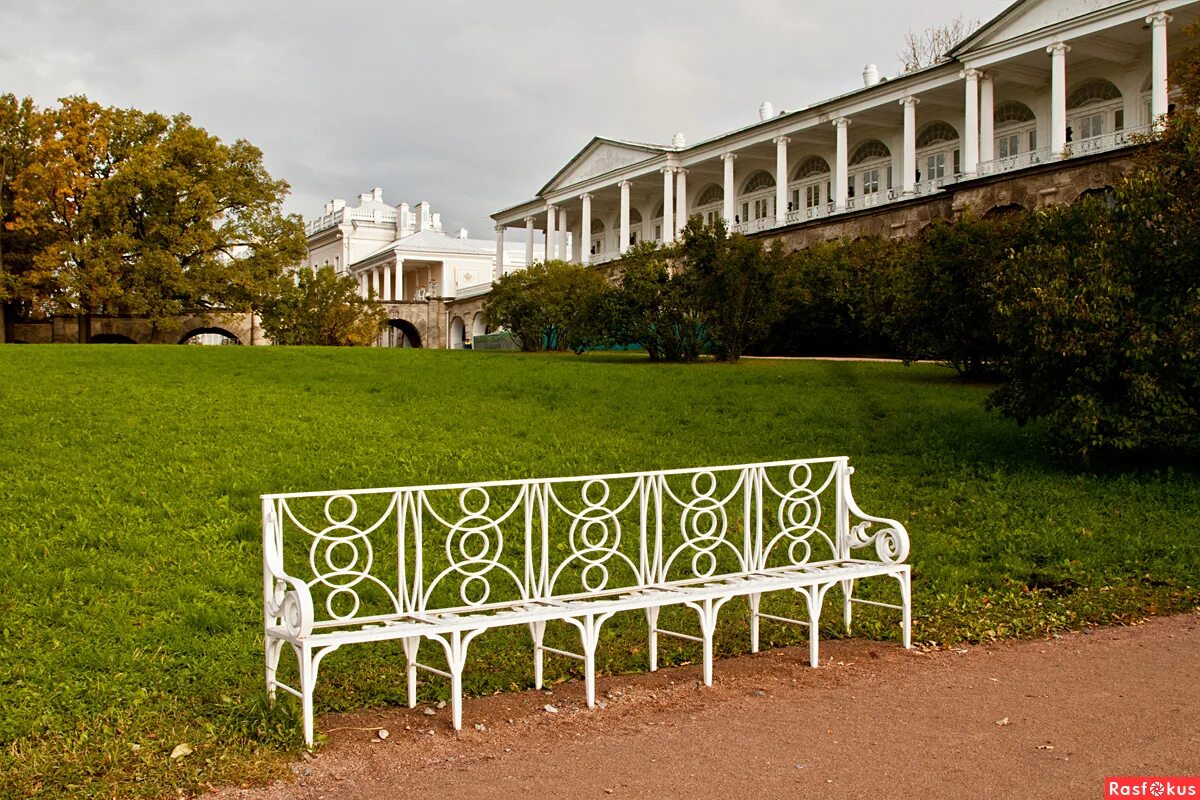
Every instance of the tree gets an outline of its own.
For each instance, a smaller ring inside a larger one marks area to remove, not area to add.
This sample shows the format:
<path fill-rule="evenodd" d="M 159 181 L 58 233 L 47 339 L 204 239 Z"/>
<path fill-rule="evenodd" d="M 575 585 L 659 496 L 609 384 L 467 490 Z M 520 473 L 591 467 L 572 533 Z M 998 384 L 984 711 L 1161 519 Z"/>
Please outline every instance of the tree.
<path fill-rule="evenodd" d="M 318 269 L 304 268 L 297 271 L 296 282 L 286 281 L 275 296 L 264 301 L 261 314 L 263 330 L 277 345 L 370 346 L 378 337 L 387 318 L 385 310 L 374 302 L 374 296 L 365 299 L 358 294 L 359 284 L 355 277 L 348 275 L 338 276 L 332 267 L 324 266 Z"/>
<path fill-rule="evenodd" d="M 679 257 L 694 306 L 704 326 L 718 360 L 737 361 L 749 346 L 763 337 L 779 314 L 778 284 L 786 259 L 781 243 L 776 241 L 766 250 L 760 241 L 748 239 L 740 234 L 727 235 L 723 220 L 709 227 L 700 217 L 694 216 L 684 229 L 679 249 Z"/>
<path fill-rule="evenodd" d="M 942 25 L 930 27 L 919 33 L 912 31 L 906 33 L 903 47 L 896 55 L 902 66 L 902 73 L 912 72 L 939 62 L 951 49 L 981 26 L 978 20 L 964 20 L 963 15 L 959 16 Z"/>
<path fill-rule="evenodd" d="M 507 328 L 524 351 L 571 349 L 578 354 L 599 344 L 603 336 L 602 313 L 608 287 L 602 272 L 558 259 L 534 264 L 527 269 L 504 276 L 493 287 L 483 309 L 488 324 Z"/>
<path fill-rule="evenodd" d="M 1074 206 L 1039 215 L 1028 247 L 1015 255 L 998 287 L 1007 383 L 990 396 L 991 405 L 1020 422 L 1044 418 L 1060 447 L 1086 459 L 1097 453 L 1136 449 L 1200 453 L 1200 186 L 1194 178 L 1200 171 L 1200 55 L 1192 28 L 1192 45 L 1184 49 L 1173 81 L 1183 95 L 1162 136 L 1145 147 L 1133 171 L 1105 198 L 1088 197 Z"/>
<path fill-rule="evenodd" d="M 32 270 L 34 254 L 43 246 L 35 232 L 12 229 L 16 221 L 14 178 L 30 166 L 46 125 L 45 115 L 38 111 L 30 98 L 19 99 L 11 94 L 0 95 L 0 315 L 5 326 L 4 340 L 11 338 L 10 327 L 31 298 L 25 290 L 23 277 Z"/>
<path fill-rule="evenodd" d="M 82 336 L 88 336 L 88 321 L 93 314 L 136 315 L 158 320 L 180 313 L 204 313 L 210 309 L 247 310 L 260 304 L 256 298 L 274 290 L 279 277 L 303 257 L 305 245 L 301 220 L 281 213 L 287 183 L 273 180 L 262 166 L 262 152 L 242 140 L 227 146 L 180 115 L 172 118 L 131 109 L 106 108 L 81 97 L 71 97 L 41 114 L 44 121 L 27 164 L 14 176 L 11 231 L 38 241 L 27 267 L 19 272 L 12 293 L 26 301 L 33 315 L 67 314 L 83 316 Z"/>
<path fill-rule="evenodd" d="M 682 275 L 672 273 L 670 266 L 675 250 L 662 247 L 653 242 L 642 242 L 629 249 L 615 265 L 620 277 L 615 291 L 611 292 L 606 306 L 604 327 L 610 344 L 621 346 L 637 345 L 644 348 L 652 361 L 690 362 L 698 358 L 704 343 L 703 328 L 698 314 L 690 301 L 688 282 Z"/>

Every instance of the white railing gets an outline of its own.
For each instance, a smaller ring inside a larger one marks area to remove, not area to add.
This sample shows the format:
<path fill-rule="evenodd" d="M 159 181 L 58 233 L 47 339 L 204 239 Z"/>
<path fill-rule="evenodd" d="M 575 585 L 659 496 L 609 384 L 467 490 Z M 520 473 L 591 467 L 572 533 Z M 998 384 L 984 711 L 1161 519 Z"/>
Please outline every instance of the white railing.
<path fill-rule="evenodd" d="M 1153 131 L 1153 127 L 1148 124 L 1068 143 L 1066 153 L 1067 157 L 1073 157 L 1093 154 L 1118 149 L 1129 146 L 1150 135 Z"/>
<path fill-rule="evenodd" d="M 1039 165 L 1053 160 L 1051 147 L 1044 147 L 1023 153 L 979 163 L 977 169 L 981 177 Z"/>

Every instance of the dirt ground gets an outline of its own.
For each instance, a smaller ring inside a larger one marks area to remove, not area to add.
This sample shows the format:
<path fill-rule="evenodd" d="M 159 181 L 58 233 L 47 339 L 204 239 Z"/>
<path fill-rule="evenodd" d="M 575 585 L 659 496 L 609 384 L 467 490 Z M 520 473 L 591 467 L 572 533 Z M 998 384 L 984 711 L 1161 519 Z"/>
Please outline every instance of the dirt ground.
<path fill-rule="evenodd" d="M 1187 614 L 1128 627 L 1095 629 L 1056 638 L 934 652 L 904 651 L 893 645 L 859 640 L 823 642 L 821 669 L 807 668 L 805 647 L 717 661 L 715 686 L 701 687 L 698 667 L 681 667 L 652 674 L 599 678 L 598 691 L 605 707 L 587 710 L 578 681 L 558 686 L 552 693 L 532 691 L 467 700 L 462 734 L 452 733 L 448 707 L 428 716 L 424 707 L 326 715 L 318 721 L 331 740 L 317 755 L 294 765 L 295 780 L 257 789 L 225 789 L 218 796 L 225 799 L 438 797 L 534 800 L 541 797 L 710 798 L 1102 798 L 1102 778 L 1111 775 L 1176 775 L 1200 773 L 1200 614 Z M 374 736 L 379 727 L 391 733 L 384 741 Z"/>

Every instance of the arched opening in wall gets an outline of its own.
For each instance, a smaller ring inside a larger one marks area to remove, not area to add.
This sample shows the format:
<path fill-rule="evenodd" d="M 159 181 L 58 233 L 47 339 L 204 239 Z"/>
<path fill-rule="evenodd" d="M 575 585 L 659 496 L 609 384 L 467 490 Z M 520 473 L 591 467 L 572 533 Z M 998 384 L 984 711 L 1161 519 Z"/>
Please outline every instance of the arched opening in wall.
<path fill-rule="evenodd" d="M 489 328 L 486 323 L 482 312 L 478 312 L 473 316 L 472 327 L 472 339 L 477 336 L 485 335 L 489 332 Z"/>
<path fill-rule="evenodd" d="M 219 327 L 203 327 L 194 329 L 184 334 L 179 340 L 178 344 L 195 345 L 241 345 L 239 338 L 227 330 Z"/>
<path fill-rule="evenodd" d="M 1026 104 L 1019 101 L 1005 101 L 996 106 L 993 113 L 994 141 L 994 155 L 996 159 L 1007 159 L 1011 160 L 1024 153 L 1031 153 L 1037 149 L 1036 119 L 1034 113 Z"/>
<path fill-rule="evenodd" d="M 959 134 L 955 128 L 945 121 L 937 120 L 927 124 L 917 132 L 915 144 L 917 169 L 916 181 L 935 187 L 940 187 L 945 183 L 945 179 L 960 174 L 960 164 Z"/>
<path fill-rule="evenodd" d="M 465 345 L 465 323 L 461 317 L 456 316 L 451 320 L 449 328 L 449 343 L 450 349 L 464 349 Z"/>
<path fill-rule="evenodd" d="M 1115 205 L 1116 200 L 1114 190 L 1112 186 L 1107 185 L 1102 187 L 1088 189 L 1081 192 L 1075 202 L 1082 202 L 1089 198 L 1092 198 L 1102 203 L 1111 210 Z"/>
<path fill-rule="evenodd" d="M 822 156 L 810 155 L 800 161 L 793 173 L 790 185 L 790 211 L 801 210 L 810 216 L 816 213 L 813 209 L 818 209 L 830 201 L 831 196 L 830 165 Z"/>
<path fill-rule="evenodd" d="M 849 173 L 847 184 L 847 193 L 849 198 L 858 198 L 865 207 L 871 205 L 892 188 L 892 174 L 891 153 L 885 144 L 876 139 L 870 139 L 858 145 L 848 160 Z"/>
<path fill-rule="evenodd" d="M 1086 150 L 1088 140 L 1124 130 L 1125 126 L 1123 100 L 1120 90 L 1110 81 L 1100 78 L 1092 78 L 1078 84 L 1068 92 L 1066 103 L 1068 115 L 1067 141 L 1078 145 Z"/>
<path fill-rule="evenodd" d="M 114 333 L 101 333 L 90 336 L 89 343 L 96 344 L 136 344 L 135 340 L 125 335 Z"/>
<path fill-rule="evenodd" d="M 1148 126 L 1155 122 L 1152 111 L 1152 74 L 1147 74 L 1140 87 L 1138 105 L 1140 117 L 1139 121 L 1141 125 Z M 1168 83 L 1168 92 L 1167 117 L 1173 114 L 1180 94 L 1180 90 L 1177 83 Z"/>
<path fill-rule="evenodd" d="M 716 221 L 722 218 L 723 211 L 724 191 L 720 185 L 713 183 L 706 186 L 697 197 L 693 213 L 700 215 L 708 226 L 715 225 Z"/>
<path fill-rule="evenodd" d="M 383 331 L 381 344 L 387 347 L 410 348 L 422 348 L 422 343 L 420 333 L 414 325 L 406 320 L 400 319 L 389 319 Z"/>
<path fill-rule="evenodd" d="M 643 217 L 640 211 L 636 207 L 631 207 L 629 215 L 629 246 L 633 246 L 644 240 L 643 221 Z M 618 225 L 617 237 L 619 241 L 620 234 L 619 224 Z M 661 218 L 661 209 L 658 216 Z"/>
<path fill-rule="evenodd" d="M 992 207 L 983 215 L 985 219 L 996 219 L 1011 215 L 1023 213 L 1026 209 L 1020 203 L 1010 203 Z"/>
<path fill-rule="evenodd" d="M 740 212 L 735 215 L 735 222 L 745 223 L 754 220 L 760 220 L 774 217 L 774 200 L 776 182 L 774 176 L 764 170 L 759 170 L 750 174 L 744 182 L 738 196 L 740 200 Z"/>

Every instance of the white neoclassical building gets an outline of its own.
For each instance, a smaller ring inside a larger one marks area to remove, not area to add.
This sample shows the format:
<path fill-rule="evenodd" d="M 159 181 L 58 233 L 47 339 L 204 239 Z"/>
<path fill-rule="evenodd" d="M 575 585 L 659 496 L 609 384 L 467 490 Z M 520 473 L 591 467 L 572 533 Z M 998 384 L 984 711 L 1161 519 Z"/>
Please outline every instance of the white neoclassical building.
<path fill-rule="evenodd" d="M 432 211 L 429 203 L 389 205 L 384 201 L 381 187 L 359 195 L 359 204 L 353 207 L 338 197 L 326 204 L 322 216 L 306 222 L 308 249 L 306 266 L 333 266 L 338 273 L 357 276 L 363 297 L 372 291 L 381 301 L 399 303 L 472 296 L 488 292 L 499 260 L 508 272 L 525 267 L 524 249 L 511 244 L 503 259 L 497 259 L 496 241 L 471 239 L 464 228 L 451 235 L 443 230 L 440 214 Z"/>
<path fill-rule="evenodd" d="M 525 229 L 523 263 L 559 257 L 590 264 L 612 259 L 640 240 L 674 241 L 690 215 L 725 219 L 733 229 L 749 233 L 777 229 L 939 193 L 948 186 L 1026 169 L 1048 175 L 1043 165 L 1125 148 L 1158 125 L 1169 111 L 1168 42 L 1200 15 L 1200 2 L 1189 0 L 1018 0 L 931 66 L 887 79 L 868 64 L 861 89 L 796 110 L 776 112 L 763 102 L 757 119 L 744 127 L 692 145 L 679 133 L 668 146 L 595 137 L 530 200 L 493 214 L 497 232 L 497 270 L 508 269 L 508 229 Z M 545 233 L 543 245 L 535 253 L 535 230 Z"/>

